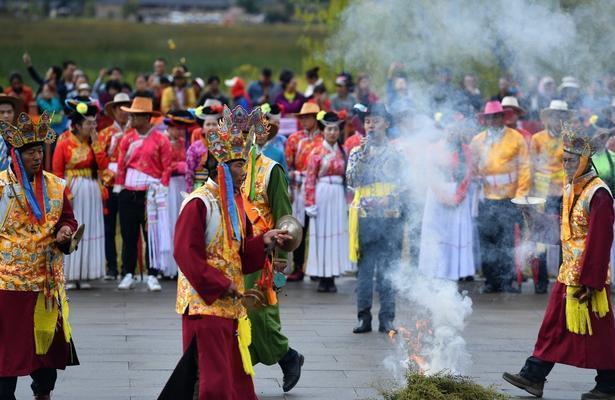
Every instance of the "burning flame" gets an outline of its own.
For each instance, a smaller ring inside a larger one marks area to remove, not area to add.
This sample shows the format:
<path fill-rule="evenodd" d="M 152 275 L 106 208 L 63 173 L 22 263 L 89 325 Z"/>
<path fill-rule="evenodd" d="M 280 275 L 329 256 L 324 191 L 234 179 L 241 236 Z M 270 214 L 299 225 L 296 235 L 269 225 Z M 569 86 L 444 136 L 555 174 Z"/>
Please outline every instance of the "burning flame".
<path fill-rule="evenodd" d="M 408 365 L 410 368 L 417 369 L 419 373 L 424 374 L 430 365 L 422 353 L 422 343 L 424 340 L 425 336 L 431 336 L 433 332 L 429 326 L 429 320 L 417 320 L 415 324 L 415 330 L 410 330 L 403 326 L 398 326 L 397 331 L 393 330 L 389 331 L 388 336 L 393 342 L 398 337 L 405 342 L 409 354 L 408 357 Z"/>

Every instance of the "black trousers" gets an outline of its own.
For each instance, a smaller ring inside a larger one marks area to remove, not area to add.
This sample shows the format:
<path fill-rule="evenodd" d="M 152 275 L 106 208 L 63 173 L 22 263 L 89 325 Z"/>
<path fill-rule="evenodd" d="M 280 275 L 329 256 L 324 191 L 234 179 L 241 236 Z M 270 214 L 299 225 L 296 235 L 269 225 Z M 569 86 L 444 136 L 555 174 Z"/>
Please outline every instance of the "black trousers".
<path fill-rule="evenodd" d="M 501 200 L 490 200 L 486 199 L 479 206 L 478 225 L 483 273 L 486 279 L 486 284 L 498 289 L 510 286 L 514 278 L 514 224 L 521 221 L 521 216 L 515 205 L 507 199 Z"/>
<path fill-rule="evenodd" d="M 44 395 L 49 395 L 54 388 L 57 377 L 57 369 L 43 368 L 35 371 L 30 375 L 33 381 L 31 385 L 31 388 L 35 396 Z M 0 377 L 0 400 L 16 400 L 15 394 L 17 383 L 17 377 Z"/>
<path fill-rule="evenodd" d="M 144 234 L 144 243 L 143 252 L 147 254 L 146 200 L 146 191 L 140 191 L 122 190 L 119 195 L 118 208 L 119 206 L 120 225 L 122 240 L 122 276 L 130 273 L 134 275 L 136 268 L 138 256 L 138 242 L 141 230 Z M 157 275 L 158 271 L 149 268 L 149 257 L 145 257 L 148 268 L 148 275 Z"/>
<path fill-rule="evenodd" d="M 105 251 L 107 275 L 113 276 L 117 276 L 118 272 L 117 257 L 117 251 L 115 238 L 117 225 L 119 196 L 117 193 L 113 193 L 109 189 L 109 196 L 106 203 L 107 213 L 104 217 L 105 237 Z"/>
<path fill-rule="evenodd" d="M 305 255 L 307 235 L 309 231 L 309 222 L 310 218 L 305 214 L 304 215 L 303 237 L 299 246 L 293 253 L 293 258 L 294 272 L 299 271 L 299 270 L 303 271 L 305 262 L 306 254 Z"/>
<path fill-rule="evenodd" d="M 521 370 L 520 375 L 525 378 L 533 382 L 544 382 L 551 371 L 555 363 L 541 360 L 532 356 L 526 360 L 525 364 Z M 604 393 L 615 394 L 615 370 L 597 370 L 597 374 L 595 378 L 596 384 L 596 389 Z"/>

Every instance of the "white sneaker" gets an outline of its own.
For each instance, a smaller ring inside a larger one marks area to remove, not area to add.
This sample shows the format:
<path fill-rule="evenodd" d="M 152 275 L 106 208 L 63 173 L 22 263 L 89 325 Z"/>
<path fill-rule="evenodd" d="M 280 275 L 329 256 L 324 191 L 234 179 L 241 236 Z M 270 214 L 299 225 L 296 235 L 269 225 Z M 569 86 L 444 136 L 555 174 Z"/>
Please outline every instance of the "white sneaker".
<path fill-rule="evenodd" d="M 161 285 L 160 285 L 158 280 L 155 276 L 151 275 L 149 275 L 147 281 L 147 286 L 149 291 L 161 291 Z"/>
<path fill-rule="evenodd" d="M 87 282 L 79 282 L 78 285 L 80 289 L 84 290 L 88 290 L 92 288 L 91 284 Z"/>
<path fill-rule="evenodd" d="M 135 279 L 133 278 L 133 274 L 129 273 L 124 276 L 117 288 L 120 290 L 127 290 L 132 289 L 135 287 L 136 283 Z"/>
<path fill-rule="evenodd" d="M 75 282 L 67 282 L 65 285 L 65 290 L 75 290 L 77 287 Z"/>

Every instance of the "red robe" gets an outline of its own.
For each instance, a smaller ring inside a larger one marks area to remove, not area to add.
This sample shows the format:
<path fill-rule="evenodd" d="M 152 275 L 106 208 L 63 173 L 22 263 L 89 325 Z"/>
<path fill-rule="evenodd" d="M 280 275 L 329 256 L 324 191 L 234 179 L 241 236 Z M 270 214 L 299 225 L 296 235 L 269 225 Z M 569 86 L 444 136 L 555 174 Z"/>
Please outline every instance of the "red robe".
<path fill-rule="evenodd" d="M 543 321 L 534 350 L 533 356 L 541 360 L 565 364 L 583 368 L 606 370 L 615 370 L 615 324 L 609 286 L 605 286 L 609 302 L 609 311 L 605 317 L 598 319 L 590 309 L 590 316 L 593 335 L 581 335 L 572 333 L 567 330 L 565 310 L 566 300 L 566 286 L 560 282 L 556 282 L 551 293 Z M 590 204 L 589 227 L 584 254 L 580 284 L 598 290 L 604 288 L 609 266 L 611 245 L 613 238 L 613 225 L 614 217 L 612 196 L 606 191 L 600 188 L 594 195 Z"/>
<path fill-rule="evenodd" d="M 39 292 L 0 290 L 0 377 L 26 376 L 41 368 L 63 369 L 69 365 L 76 365 L 78 362 L 71 349 L 72 344 L 66 343 L 61 326 L 56 333 L 49 351 L 43 356 L 36 355 L 34 340 L 34 312 Z M 73 231 L 77 229 L 78 224 L 74 217 L 72 205 L 64 193 L 62 213 L 56 227 L 56 232 L 64 225 L 71 227 Z M 57 320 L 60 325 L 61 320 Z"/>
<path fill-rule="evenodd" d="M 244 372 L 236 334 L 237 320 L 205 315 L 182 315 L 183 348 L 186 353 L 193 349 L 191 345 L 196 344 L 196 357 L 198 361 L 199 391 L 199 400 L 256 400 L 252 378 Z M 185 206 L 178 219 L 174 238 L 175 250 L 174 255 L 180 269 L 195 290 L 207 304 L 211 304 L 226 292 L 231 282 L 222 271 L 208 265 L 206 252 L 204 248 L 206 233 L 206 222 L 207 208 L 201 200 L 194 199 Z M 262 236 L 254 237 L 251 224 L 247 222 L 247 233 L 241 256 L 243 273 L 248 274 L 262 269 L 265 261 L 265 248 Z M 185 385 L 185 381 L 175 380 L 175 373 L 165 387 L 159 399 L 179 400 L 192 398 L 182 392 L 178 392 L 177 385 Z M 177 371 L 185 367 L 180 360 Z M 181 373 L 179 379 L 186 379 Z"/>

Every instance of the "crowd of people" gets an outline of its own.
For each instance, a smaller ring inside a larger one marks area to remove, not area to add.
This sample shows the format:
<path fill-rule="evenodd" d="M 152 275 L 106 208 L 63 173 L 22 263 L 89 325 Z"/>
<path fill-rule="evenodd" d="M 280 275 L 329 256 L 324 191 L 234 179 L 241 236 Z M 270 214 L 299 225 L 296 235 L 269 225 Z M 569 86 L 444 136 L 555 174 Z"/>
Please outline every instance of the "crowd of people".
<path fill-rule="evenodd" d="M 94 279 L 118 280 L 118 290 L 132 290 L 138 283 L 138 270 L 149 291 L 161 291 L 160 279 L 178 279 L 177 312 L 183 316 L 185 354 L 177 370 L 190 369 L 195 357 L 200 361 L 198 391 L 204 399 L 223 388 L 207 378 L 222 373 L 205 365 L 224 365 L 241 393 L 251 392 L 251 363 L 279 364 L 284 374 L 284 392 L 292 389 L 299 379 L 303 356 L 290 346 L 281 329 L 276 292 L 287 281 L 302 281 L 305 275 L 318 282 L 318 293 L 336 293 L 336 277 L 357 272 L 357 334 L 371 331 L 374 282 L 380 299 L 379 332 L 395 331 L 395 289 L 389 273 L 402 257 L 405 236 L 409 236 L 411 263 L 428 276 L 457 281 L 472 281 L 479 270 L 485 279 L 482 293 L 520 293 L 524 267 L 529 266 L 536 293 L 547 293 L 549 280 L 573 255 L 562 245 L 560 229 L 562 211 L 576 207 L 564 194 L 565 177 L 578 175 L 565 169 L 563 132 L 573 130 L 602 139 L 589 162 L 611 190 L 615 180 L 615 139 L 609 139 L 615 122 L 615 78 L 596 79 L 585 91 L 575 77 L 564 77 L 558 87 L 552 77 L 542 77 L 533 88 L 508 76 L 501 77 L 497 94 L 483 97 L 473 74 L 464 75 L 460 85 L 453 84 L 450 70 L 440 69 L 430 91 L 419 96 L 401 64 L 392 64 L 382 98 L 370 86 L 370 76 L 340 72 L 333 83 L 336 91 L 330 96 L 317 67 L 306 71 L 303 92 L 293 71 L 283 70 L 276 81 L 270 68 L 262 68 L 260 79 L 248 84 L 241 78 L 193 77 L 185 64 L 168 69 L 165 59 L 155 59 L 152 73 L 138 75 L 133 85 L 123 81 L 122 68 L 102 69 L 93 84 L 72 60 L 49 68 L 42 78 L 27 53 L 22 57 L 36 90 L 25 84 L 22 74 L 13 72 L 0 99 L 0 124 L 5 140 L 0 141 L 0 178 L 11 183 L 14 175 L 22 186 L 34 219 L 45 220 L 45 214 L 70 206 L 61 240 L 64 244 L 82 223 L 84 232 L 78 247 L 65 251 L 59 301 L 65 296 L 62 290 L 89 289 Z M 284 244 L 292 238 L 276 224 L 290 214 L 303 228 L 303 240 L 289 252 Z M 247 310 L 253 332 L 251 340 L 243 336 L 245 309 L 236 300 L 245 292 L 262 306 Z M 427 117 L 430 136 L 417 150 L 412 120 Z M 408 171 L 417 151 L 431 155 L 429 171 Z M 239 328 L 239 347 L 231 355 L 209 349 L 211 343 L 230 343 Z M 160 398 L 171 398 L 187 384 L 174 374 Z M 45 149 L 26 169 L 21 158 L 30 156 L 24 143 L 44 145 Z M 411 185 L 416 174 L 429 175 L 427 189 L 420 194 Z M 45 136 L 18 140 L 13 136 L 46 130 L 57 133 L 57 141 Z M 419 229 L 408 231 L 408 223 L 419 220 Z M 121 241 L 119 253 L 116 244 L 118 221 Z M 5 197 L 1 197 L 0 212 L 6 213 Z M 44 166 L 45 173 L 27 172 Z M 193 316 L 222 317 L 222 321 Z"/>

